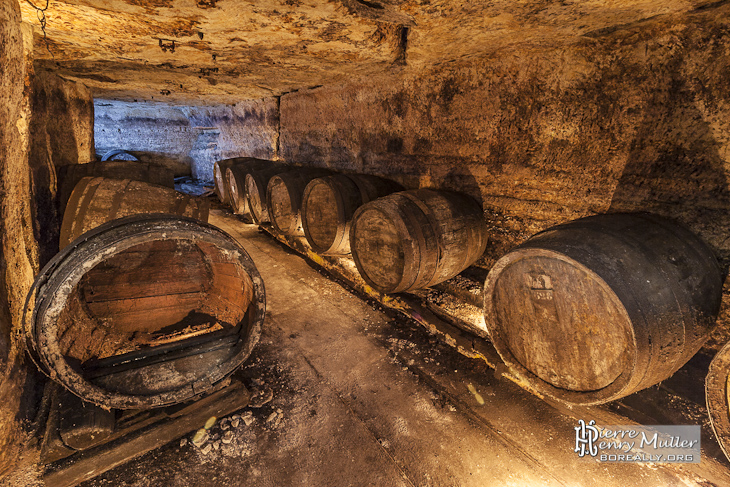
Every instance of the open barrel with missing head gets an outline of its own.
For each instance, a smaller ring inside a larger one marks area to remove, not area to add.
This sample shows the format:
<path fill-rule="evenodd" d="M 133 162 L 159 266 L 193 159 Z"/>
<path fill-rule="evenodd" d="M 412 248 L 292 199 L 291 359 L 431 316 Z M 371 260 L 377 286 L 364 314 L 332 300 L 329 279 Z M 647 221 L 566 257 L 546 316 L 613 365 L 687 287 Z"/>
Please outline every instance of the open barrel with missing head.
<path fill-rule="evenodd" d="M 136 215 L 106 223 L 86 233 L 62 250 L 42 271 L 28 297 L 25 320 L 25 335 L 28 348 L 41 370 L 83 399 L 107 408 L 136 409 L 166 406 L 198 397 L 219 384 L 245 361 L 258 340 L 265 309 L 264 285 L 254 264 L 246 252 L 234 239 L 215 227 L 194 219 L 172 215 Z"/>

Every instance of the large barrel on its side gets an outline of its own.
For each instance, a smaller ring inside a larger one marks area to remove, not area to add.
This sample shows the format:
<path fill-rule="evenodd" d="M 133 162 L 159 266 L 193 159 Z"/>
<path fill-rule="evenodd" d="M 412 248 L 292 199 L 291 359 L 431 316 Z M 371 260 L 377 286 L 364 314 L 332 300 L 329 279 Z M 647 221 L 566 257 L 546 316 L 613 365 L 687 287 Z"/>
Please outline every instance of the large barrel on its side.
<path fill-rule="evenodd" d="M 246 176 L 252 172 L 263 169 L 270 168 L 282 168 L 283 164 L 271 161 L 250 158 L 246 161 L 231 165 L 227 170 L 228 193 L 231 207 L 234 213 L 241 216 L 246 222 L 252 222 L 251 216 L 248 204 L 248 199 L 246 193 Z"/>
<path fill-rule="evenodd" d="M 706 403 L 710 418 L 712 427 L 719 444 L 726 456 L 730 461 L 730 343 L 727 343 L 716 355 L 711 362 L 705 382 Z"/>
<path fill-rule="evenodd" d="M 508 367 L 537 392 L 566 402 L 578 404 L 598 404 L 620 398 L 664 380 L 686 363 L 701 347 L 716 319 L 720 304 L 722 283 L 721 270 L 711 250 L 692 232 L 674 222 L 649 214 L 608 214 L 581 219 L 540 232 L 500 259 L 491 270 L 485 282 L 484 299 L 485 320 L 493 344 Z"/>
<path fill-rule="evenodd" d="M 270 179 L 279 174 L 281 174 L 293 169 L 286 166 L 265 168 L 258 171 L 254 171 L 246 175 L 246 180 L 245 184 L 246 190 L 246 197 L 248 201 L 248 207 L 253 221 L 257 224 L 269 223 L 271 221 L 269 209 L 267 202 L 267 190 Z"/>
<path fill-rule="evenodd" d="M 307 241 L 316 252 L 342 255 L 350 253 L 349 234 L 352 218 L 357 208 L 368 202 L 404 189 L 398 183 L 371 175 L 353 174 L 339 174 L 314 179 L 306 186 L 302 201 L 302 225 Z"/>
<path fill-rule="evenodd" d="M 105 162 L 92 162 L 84 164 L 77 164 L 57 167 L 58 181 L 58 195 L 60 214 L 64 212 L 69 197 L 80 180 L 86 177 L 101 177 L 117 179 L 129 179 L 158 185 L 174 189 L 174 173 L 168 168 L 138 161 L 109 161 Z"/>
<path fill-rule="evenodd" d="M 282 234 L 292 236 L 304 236 L 302 225 L 301 208 L 304 190 L 309 182 L 316 178 L 332 174 L 330 170 L 314 168 L 299 169 L 276 175 L 269 180 L 266 197 L 272 225 Z"/>
<path fill-rule="evenodd" d="M 258 339 L 265 312 L 264 285 L 254 264 L 244 249 L 231 237 L 219 229 L 194 219 L 172 215 L 144 214 L 113 220 L 85 233 L 75 246 L 67 246 L 45 266 L 28 295 L 24 319 L 27 348 L 37 365 L 49 376 L 83 399 L 106 408 L 143 409 L 171 405 L 196 398 L 218 386 L 249 356 Z"/>
<path fill-rule="evenodd" d="M 142 182 L 124 179 L 83 178 L 76 186 L 69 199 L 62 222 L 60 236 L 60 249 L 85 232 L 110 220 L 135 214 L 148 213 L 164 213 L 188 216 L 206 222 L 208 218 L 209 206 L 206 200 L 179 193 L 172 189 Z"/>
<path fill-rule="evenodd" d="M 478 203 L 468 195 L 449 191 L 420 189 L 394 193 L 361 206 L 354 215 L 350 232 L 350 244 L 353 258 L 361 276 L 370 286 L 379 291 L 389 293 L 419 289 L 434 285 L 456 275 L 473 263 L 484 253 L 487 241 L 487 229 L 482 210 Z"/>

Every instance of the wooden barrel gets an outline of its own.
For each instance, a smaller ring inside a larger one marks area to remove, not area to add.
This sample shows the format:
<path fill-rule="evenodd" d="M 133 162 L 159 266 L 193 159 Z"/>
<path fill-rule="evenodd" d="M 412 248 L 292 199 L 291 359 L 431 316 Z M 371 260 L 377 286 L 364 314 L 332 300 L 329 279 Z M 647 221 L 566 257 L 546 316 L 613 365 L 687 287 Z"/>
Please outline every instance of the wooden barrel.
<path fill-rule="evenodd" d="M 400 185 L 392 181 L 369 175 L 353 174 L 338 174 L 314 179 L 306 186 L 302 201 L 302 225 L 307 241 L 316 252 L 342 255 L 350 253 L 349 234 L 352 218 L 357 208 L 368 202 L 403 189 Z"/>
<path fill-rule="evenodd" d="M 214 191 L 215 193 L 223 204 L 230 204 L 230 196 L 228 192 L 227 169 L 233 165 L 240 158 L 233 158 L 214 162 Z"/>
<path fill-rule="evenodd" d="M 106 408 L 139 409 L 165 406 L 196 398 L 220 385 L 250 354 L 259 337 L 265 311 L 264 285 L 254 264 L 244 249 L 230 236 L 213 226 L 194 219 L 172 215 L 146 214 L 117 219 L 95 228 L 74 246 L 67 246 L 45 266 L 28 295 L 24 317 L 25 337 L 28 350 L 40 369 L 79 397 Z"/>
<path fill-rule="evenodd" d="M 160 186 L 127 179 L 111 179 L 99 177 L 95 178 L 83 178 L 76 186 L 69 199 L 61 226 L 60 241 L 61 249 L 87 231 L 108 221 L 130 215 L 144 213 L 164 213 L 189 216 L 207 222 L 209 206 L 206 200 L 179 193 L 174 190 Z"/>
<path fill-rule="evenodd" d="M 716 355 L 711 362 L 705 382 L 706 403 L 714 432 L 720 447 L 730 461 L 730 343 L 727 343 Z"/>
<path fill-rule="evenodd" d="M 57 168 L 58 186 L 58 196 L 60 215 L 64 212 L 69 197 L 80 180 L 86 177 L 103 177 L 117 179 L 126 179 L 141 181 L 166 187 L 174 188 L 174 175 L 171 169 L 147 163 L 132 161 L 110 161 L 106 162 L 93 162 L 85 164 L 74 164 Z"/>
<path fill-rule="evenodd" d="M 101 158 L 101 162 L 110 161 L 138 161 L 138 158 L 122 149 L 113 149 L 106 152 Z"/>
<path fill-rule="evenodd" d="M 245 184 L 249 210 L 253 221 L 257 224 L 269 223 L 271 220 L 266 196 L 269 180 L 276 175 L 281 174 L 293 169 L 285 166 L 274 167 L 252 172 L 246 175 L 246 180 Z"/>
<path fill-rule="evenodd" d="M 350 242 L 353 259 L 362 278 L 372 287 L 381 292 L 399 292 L 424 288 L 451 278 L 476 261 L 485 251 L 487 240 L 487 229 L 482 210 L 476 201 L 467 195 L 455 192 L 421 189 L 394 193 L 361 206 L 354 215 L 350 231 Z"/>
<path fill-rule="evenodd" d="M 290 171 L 273 176 L 268 182 L 266 196 L 272 225 L 276 230 L 285 235 L 294 236 L 304 236 L 304 231 L 302 226 L 301 209 L 303 194 L 308 183 L 316 178 L 332 174 L 330 170 L 315 168 L 307 168 Z"/>
<path fill-rule="evenodd" d="M 492 342 L 507 366 L 537 392 L 566 402 L 578 404 L 597 404 L 613 400 L 658 383 L 673 374 L 701 347 L 716 319 L 720 304 L 722 283 L 721 270 L 711 250 L 694 234 L 680 225 L 650 214 L 609 214 L 580 219 L 537 234 L 500 259 L 491 270 L 485 282 L 484 307 L 486 323 Z"/>
<path fill-rule="evenodd" d="M 282 164 L 272 161 L 268 161 L 251 158 L 247 160 L 230 166 L 227 170 L 228 193 L 231 207 L 234 213 L 241 216 L 247 222 L 253 222 L 248 205 L 248 199 L 246 195 L 246 175 L 254 171 L 269 168 L 284 168 Z"/>

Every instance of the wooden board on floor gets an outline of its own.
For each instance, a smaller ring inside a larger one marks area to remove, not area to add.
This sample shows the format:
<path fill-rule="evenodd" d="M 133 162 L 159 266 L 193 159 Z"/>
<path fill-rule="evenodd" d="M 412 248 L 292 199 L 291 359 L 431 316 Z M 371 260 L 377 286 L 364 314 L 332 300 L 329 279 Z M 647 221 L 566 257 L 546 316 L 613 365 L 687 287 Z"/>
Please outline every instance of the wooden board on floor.
<path fill-rule="evenodd" d="M 202 427 L 211 416 L 220 417 L 231 414 L 247 406 L 250 399 L 250 393 L 240 381 L 233 379 L 230 385 L 204 398 L 192 403 L 170 407 L 154 413 L 152 417 L 145 421 L 142 427 L 132 428 L 132 432 L 102 445 L 77 453 L 66 459 L 48 465 L 44 478 L 46 485 L 56 487 L 72 487 L 166 444 Z"/>

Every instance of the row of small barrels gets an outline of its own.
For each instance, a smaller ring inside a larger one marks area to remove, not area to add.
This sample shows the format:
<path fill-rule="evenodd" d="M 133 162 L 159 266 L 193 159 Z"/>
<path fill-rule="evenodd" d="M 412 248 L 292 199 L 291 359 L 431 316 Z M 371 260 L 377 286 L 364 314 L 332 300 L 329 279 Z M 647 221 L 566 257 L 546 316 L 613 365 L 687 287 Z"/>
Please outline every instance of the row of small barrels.
<path fill-rule="evenodd" d="M 160 407 L 191 400 L 219 387 L 246 360 L 257 342 L 265 314 L 265 290 L 256 266 L 238 242 L 221 230 L 207 223 L 209 202 L 203 198 L 192 197 L 172 190 L 172 176 L 146 164 L 125 161 L 123 168 L 116 161 L 74 166 L 59 172 L 61 188 L 74 187 L 60 202 L 65 209 L 61 227 L 60 252 L 43 268 L 27 298 L 24 321 L 27 350 L 40 369 L 78 397 L 106 408 L 141 409 Z"/>
<path fill-rule="evenodd" d="M 254 159 L 241 158 L 220 161 L 215 165 L 216 192 L 222 202 L 230 204 L 235 213 L 258 224 L 269 223 L 281 234 L 291 236 L 304 236 L 315 252 L 328 255 L 346 255 L 351 253 L 360 274 L 369 285 L 378 291 L 388 293 L 419 289 L 434 285 L 456 275 L 475 262 L 484 252 L 487 242 L 487 230 L 481 207 L 473 198 L 459 192 L 425 189 L 404 191 L 402 186 L 390 180 L 364 174 L 337 174 L 326 169 L 300 168 Z"/>
<path fill-rule="evenodd" d="M 484 290 L 485 325 L 494 346 L 513 374 L 540 394 L 573 404 L 598 404 L 615 400 L 663 381 L 683 366 L 701 347 L 712 330 L 719 312 L 723 273 L 712 251 L 699 237 L 681 225 L 653 214 L 603 214 L 556 226 L 535 235 L 497 261 L 488 274 Z M 469 266 L 483 252 L 487 233 L 479 207 L 462 195 L 434 190 L 403 191 L 392 183 L 362 175 L 324 174 L 320 171 L 287 170 L 286 166 L 254 170 L 240 166 L 228 169 L 231 206 L 251 212 L 251 219 L 258 223 L 269 221 L 282 233 L 303 234 L 314 250 L 324 253 L 345 254 L 350 250 L 361 275 L 371 286 L 386 293 L 431 286 Z M 725 435 L 730 438 L 729 397 L 730 346 L 724 354 L 726 366 L 714 374 L 718 392 L 714 394 L 715 423 L 725 423 Z M 452 262 L 444 267 L 456 272 L 434 273 L 443 259 Z M 252 196 L 244 206 L 238 203 L 248 190 Z"/>

